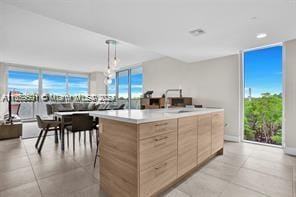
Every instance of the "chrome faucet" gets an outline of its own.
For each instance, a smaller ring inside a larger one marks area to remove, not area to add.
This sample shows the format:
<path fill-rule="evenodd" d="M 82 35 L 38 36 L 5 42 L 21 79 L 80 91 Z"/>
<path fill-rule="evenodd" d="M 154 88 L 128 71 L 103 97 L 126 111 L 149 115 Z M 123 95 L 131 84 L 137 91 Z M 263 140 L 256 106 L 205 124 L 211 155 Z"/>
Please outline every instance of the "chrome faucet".
<path fill-rule="evenodd" d="M 168 92 L 176 91 L 180 92 L 179 93 L 180 98 L 182 98 L 182 89 L 180 88 L 178 89 L 167 89 L 165 92 L 165 107 L 167 110 L 168 106 L 168 100 L 167 96 Z"/>

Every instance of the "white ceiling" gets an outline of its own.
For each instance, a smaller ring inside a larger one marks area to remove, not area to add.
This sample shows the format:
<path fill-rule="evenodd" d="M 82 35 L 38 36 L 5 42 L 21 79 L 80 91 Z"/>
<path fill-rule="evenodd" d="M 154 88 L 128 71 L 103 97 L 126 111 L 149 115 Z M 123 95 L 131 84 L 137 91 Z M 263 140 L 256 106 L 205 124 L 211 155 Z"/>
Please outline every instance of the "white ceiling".
<path fill-rule="evenodd" d="M 13 6 L 7 5 L 0 2 L 0 62 L 6 62 L 55 69 L 60 69 L 81 72 L 103 71 L 106 67 L 107 61 L 107 46 L 105 42 L 109 37 L 74 26 L 67 24 L 17 8 Z M 160 57 L 161 56 L 153 52 L 149 52 L 139 47 L 120 41 L 118 47 L 119 64 L 122 66 L 132 65 Z"/>
<path fill-rule="evenodd" d="M 107 35 L 157 53 L 165 56 L 169 56 L 187 62 L 192 62 L 237 53 L 241 50 L 284 41 L 296 38 L 296 30 L 295 26 L 296 12 L 296 0 L 161 0 L 85 0 L 81 1 L 69 0 L 0 0 L 7 3 L 62 22 L 78 27 L 92 31 L 103 35 Z M 101 54 L 94 54 L 94 49 L 87 51 L 83 50 L 73 50 L 73 55 L 78 57 L 74 61 L 78 65 L 83 65 L 85 59 L 79 59 L 80 53 L 92 53 L 91 57 L 93 64 Z M 73 38 L 75 33 L 69 30 L 69 32 L 64 32 L 69 38 L 69 42 L 59 45 L 62 49 L 79 41 Z M 197 37 L 191 36 L 188 32 L 197 28 L 201 28 L 207 33 Z M 256 34 L 266 32 L 269 36 L 260 40 L 256 39 Z M 86 40 L 78 43 L 84 45 L 94 42 L 91 36 Z M 145 53 L 144 57 L 153 58 L 159 56 L 153 53 Z M 46 28 L 53 33 L 56 32 L 52 29 Z M 122 62 L 127 57 L 121 56 Z M 98 35 L 88 32 L 89 35 Z M 92 45 L 92 47 L 98 47 L 98 45 Z M 30 38 L 35 38 L 36 34 Z"/>

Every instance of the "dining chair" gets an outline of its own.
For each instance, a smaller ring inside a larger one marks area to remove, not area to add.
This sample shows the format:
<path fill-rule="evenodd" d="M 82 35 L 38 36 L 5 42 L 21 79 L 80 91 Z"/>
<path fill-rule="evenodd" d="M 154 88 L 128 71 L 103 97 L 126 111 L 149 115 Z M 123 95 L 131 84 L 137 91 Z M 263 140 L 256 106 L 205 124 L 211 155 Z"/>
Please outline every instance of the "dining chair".
<path fill-rule="evenodd" d="M 75 133 L 79 132 L 84 131 L 84 132 L 89 131 L 89 135 L 90 145 L 92 149 L 92 130 L 94 129 L 93 122 L 93 118 L 87 114 L 73 114 L 72 117 L 72 124 L 65 127 L 67 131 L 67 140 L 69 145 L 69 135 L 68 133 L 69 131 L 73 133 L 73 151 L 75 151 Z M 84 140 L 86 143 L 86 135 L 84 135 Z"/>
<path fill-rule="evenodd" d="M 48 131 L 55 131 L 55 143 L 58 143 L 58 130 L 60 127 L 60 122 L 56 120 L 48 120 L 40 119 L 42 118 L 38 115 L 36 115 L 37 123 L 39 128 L 41 129 L 39 135 L 35 144 L 35 148 L 39 151 L 37 152 L 40 153 L 42 149 L 45 139 L 47 136 Z M 40 146 L 39 144 L 40 140 L 42 141 L 41 142 Z M 42 136 L 43 134 L 43 138 Z M 39 146 L 38 148 L 38 144 Z"/>
<path fill-rule="evenodd" d="M 100 131 L 98 119 L 97 118 L 97 123 L 95 127 L 96 129 L 96 147 L 97 145 L 96 149 L 96 153 L 94 163 L 94 168 L 95 168 L 97 160 L 97 159 L 99 156 L 99 149 L 100 135 Z"/>

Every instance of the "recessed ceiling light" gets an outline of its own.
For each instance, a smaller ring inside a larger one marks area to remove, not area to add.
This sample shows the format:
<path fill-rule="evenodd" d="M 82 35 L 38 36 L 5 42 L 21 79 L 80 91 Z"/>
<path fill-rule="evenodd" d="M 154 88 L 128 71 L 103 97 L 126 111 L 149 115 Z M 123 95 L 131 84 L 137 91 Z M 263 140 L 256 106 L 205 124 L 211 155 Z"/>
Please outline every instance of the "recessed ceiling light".
<path fill-rule="evenodd" d="M 201 29 L 196 29 L 188 32 L 190 33 L 190 34 L 194 36 L 198 36 L 205 33 L 205 31 Z"/>
<path fill-rule="evenodd" d="M 258 33 L 256 37 L 259 39 L 261 39 L 267 37 L 267 34 L 265 33 L 259 33 L 259 35 Z"/>

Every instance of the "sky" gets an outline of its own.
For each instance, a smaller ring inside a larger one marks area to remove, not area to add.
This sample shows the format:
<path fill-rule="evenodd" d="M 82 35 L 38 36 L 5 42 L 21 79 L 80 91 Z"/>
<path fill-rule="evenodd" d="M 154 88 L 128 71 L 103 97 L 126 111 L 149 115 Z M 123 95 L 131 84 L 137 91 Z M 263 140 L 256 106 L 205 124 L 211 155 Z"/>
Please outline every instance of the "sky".
<path fill-rule="evenodd" d="M 143 82 L 142 67 L 137 67 L 139 68 L 132 69 L 131 72 L 131 79 L 130 77 L 131 83 L 131 97 L 134 98 L 139 98 L 142 94 L 143 86 Z M 124 98 L 128 98 L 128 72 L 126 71 L 121 71 L 123 72 L 119 72 L 118 79 L 119 84 L 118 89 L 119 87 L 119 92 L 118 96 Z M 112 79 L 112 84 L 108 86 L 108 91 L 109 95 L 114 96 L 116 93 L 115 78 Z"/>
<path fill-rule="evenodd" d="M 268 92 L 272 94 L 277 94 L 282 93 L 282 46 L 276 46 L 267 48 L 244 52 L 244 61 L 245 93 L 245 97 L 249 97 L 249 87 L 252 91 L 252 97 L 260 97 L 262 93 Z"/>
<path fill-rule="evenodd" d="M 9 91 L 18 91 L 24 94 L 38 93 L 38 72 L 17 71 L 11 70 L 8 73 L 8 87 Z M 65 75 L 61 75 L 49 73 L 42 73 L 42 79 L 43 95 L 48 93 L 58 95 L 66 95 L 66 83 L 67 79 Z M 86 77 L 74 76 L 69 75 L 68 78 L 69 94 L 71 95 L 88 94 L 88 80 Z M 132 98 L 138 98 L 142 95 L 143 79 L 142 70 L 141 66 L 131 70 L 131 93 Z M 128 78 L 127 71 L 119 72 L 119 97 L 128 98 Z M 116 90 L 115 83 L 115 79 L 113 79 L 112 85 L 108 88 L 111 94 L 115 95 Z"/>
<path fill-rule="evenodd" d="M 8 87 L 9 91 L 18 91 L 24 94 L 38 93 L 38 73 L 21 71 L 14 71 L 12 70 L 8 72 Z M 66 75 L 44 74 L 42 76 L 43 95 L 47 93 L 58 95 L 66 95 Z M 84 77 L 72 76 L 68 76 L 69 87 L 69 91 L 70 95 L 88 94 L 88 78 Z"/>

